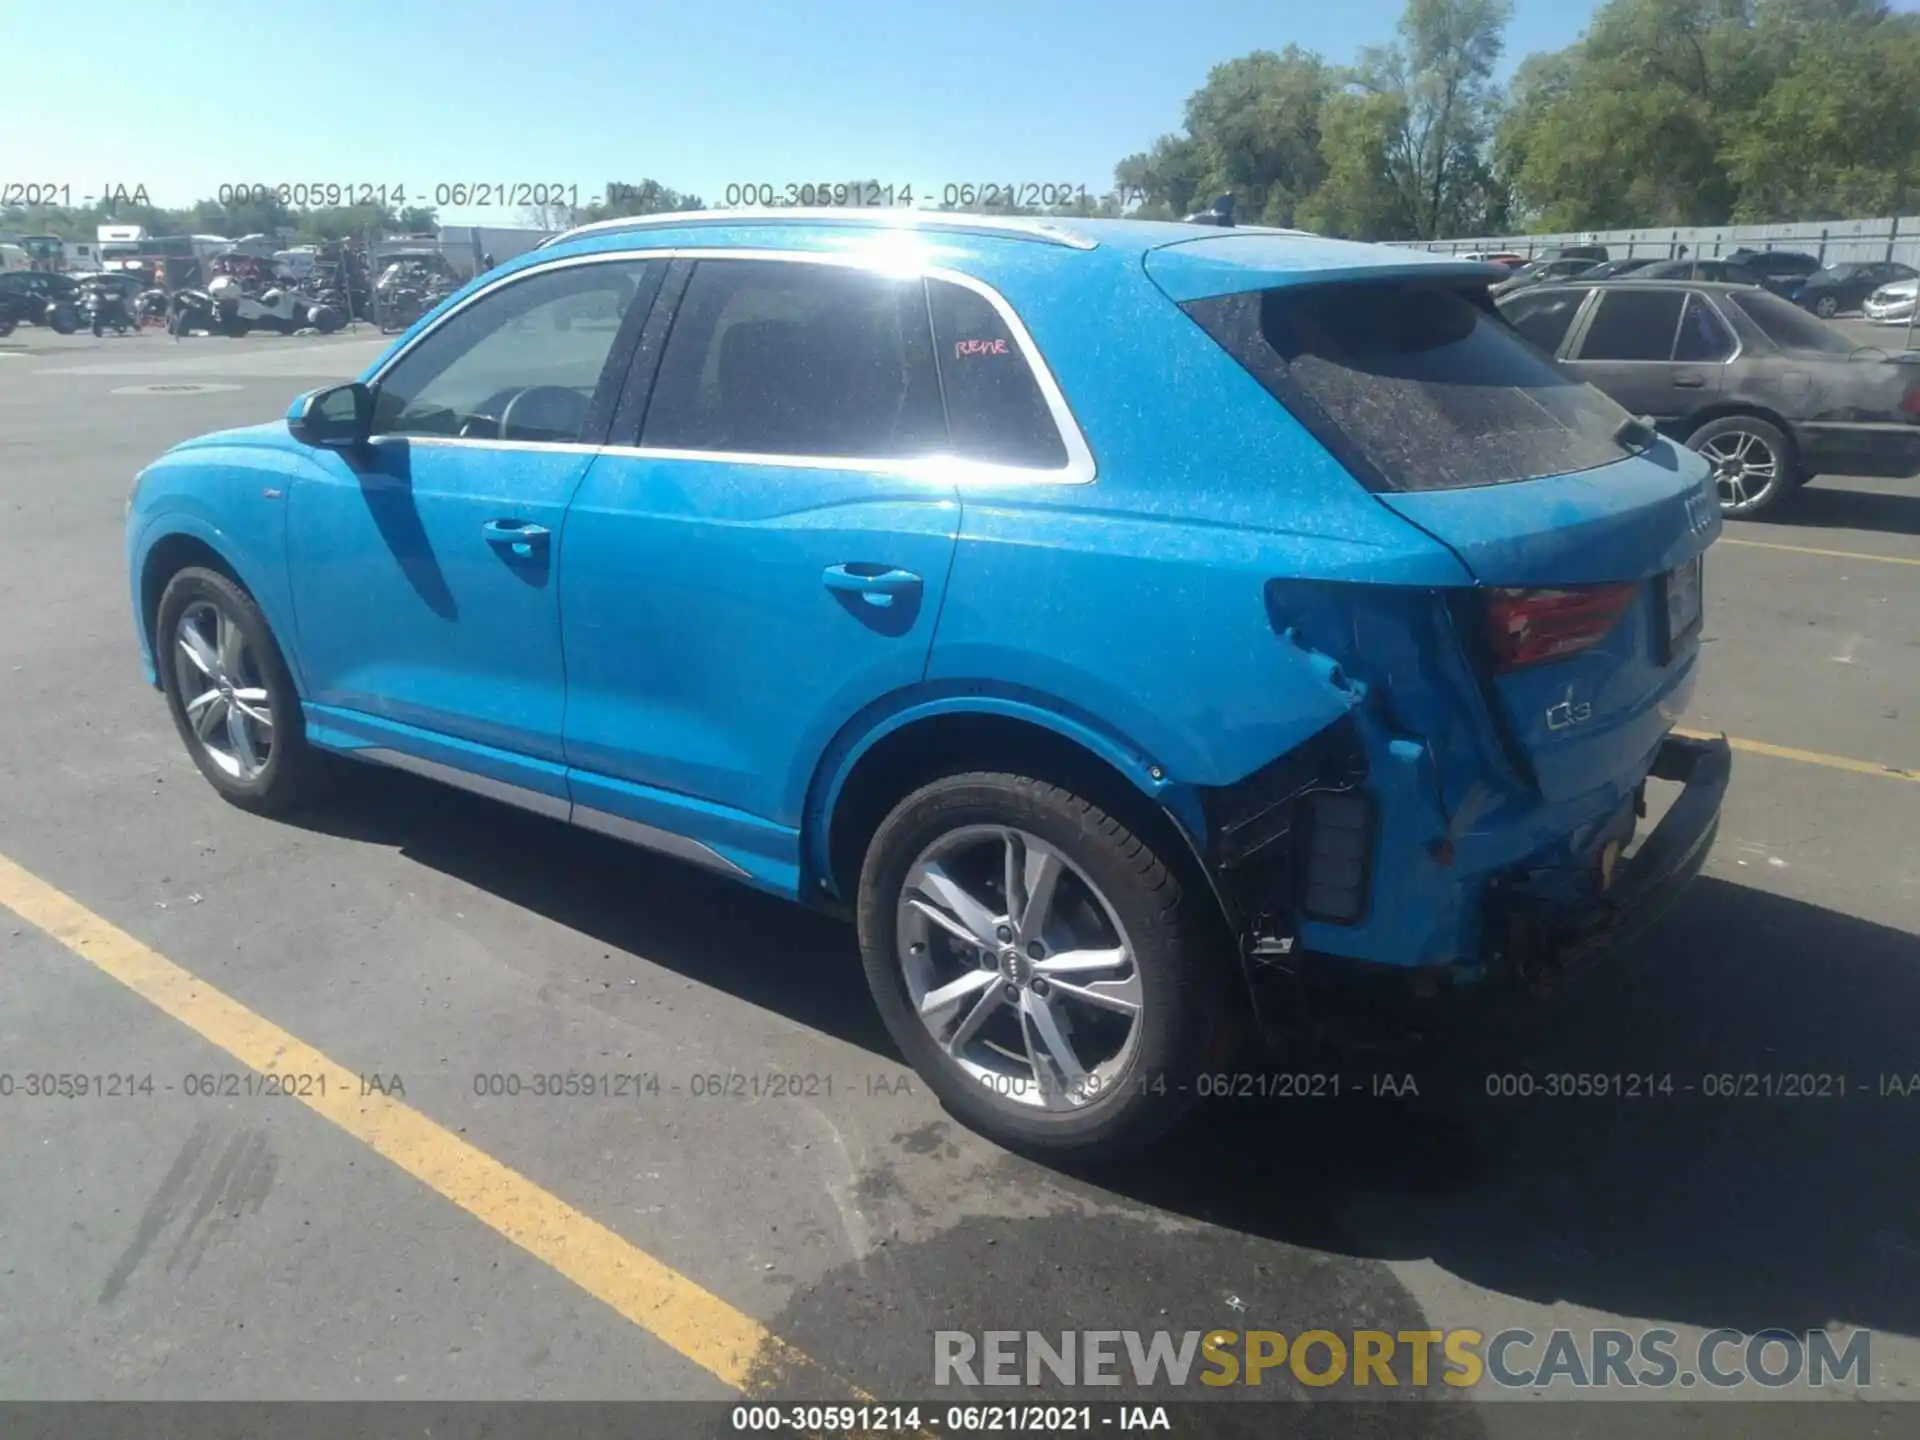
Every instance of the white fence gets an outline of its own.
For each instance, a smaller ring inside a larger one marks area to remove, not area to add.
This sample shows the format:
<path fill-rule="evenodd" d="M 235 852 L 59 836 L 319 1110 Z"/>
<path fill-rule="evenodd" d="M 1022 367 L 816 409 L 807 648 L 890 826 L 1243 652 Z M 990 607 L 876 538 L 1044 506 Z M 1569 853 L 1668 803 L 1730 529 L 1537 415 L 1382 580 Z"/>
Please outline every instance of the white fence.
<path fill-rule="evenodd" d="M 1712 258 L 1740 248 L 1793 250 L 1812 254 L 1824 264 L 1894 260 L 1920 268 L 1920 215 L 1823 222 L 1630 229 L 1531 235 L 1508 235 L 1390 243 L 1450 254 L 1470 252 L 1510 252 L 1532 257 L 1572 244 L 1604 244 L 1613 258 L 1679 257 L 1683 245 L 1691 258 Z"/>

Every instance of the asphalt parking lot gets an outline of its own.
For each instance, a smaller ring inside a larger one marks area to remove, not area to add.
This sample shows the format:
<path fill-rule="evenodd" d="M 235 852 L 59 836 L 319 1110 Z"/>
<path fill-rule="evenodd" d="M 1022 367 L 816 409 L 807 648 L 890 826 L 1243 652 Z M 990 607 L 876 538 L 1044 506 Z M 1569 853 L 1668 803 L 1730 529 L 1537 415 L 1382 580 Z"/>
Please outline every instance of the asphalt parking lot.
<path fill-rule="evenodd" d="M 299 825 L 256 819 L 223 804 L 200 779 L 136 666 L 121 552 L 122 505 L 134 472 L 163 447 L 204 430 L 278 416 L 294 392 L 360 371 L 387 343 L 365 331 L 318 340 L 64 339 L 26 330 L 0 343 L 0 512 L 10 544 L 0 609 L 0 1073 L 153 1077 L 153 1093 L 0 1099 L 0 1398 L 669 1399 L 931 1395 L 931 1332 L 946 1329 L 1479 1329 L 1665 1325 L 1679 1331 L 1870 1327 L 1874 1399 L 1920 1401 L 1920 481 L 1819 480 L 1778 521 L 1733 523 L 1707 562 L 1706 661 L 1688 727 L 1732 735 L 1740 754 L 1722 833 L 1705 875 L 1651 937 L 1470 1061 L 1416 1055 L 1315 1057 L 1347 1078 L 1337 1101 L 1218 1100 L 1153 1157 L 1073 1175 L 1011 1157 L 952 1123 L 893 1052 L 869 1003 L 849 930 L 680 865 L 399 774 L 370 774 Z M 1392 1435 L 1594 1433 L 1588 1407 L 1447 1403 L 1396 1414 Z M 1671 1074 L 1674 1094 L 1636 1100 L 1492 1098 L 1489 1073 Z M 221 1089 L 253 1056 L 290 1043 L 315 1072 L 366 1078 L 321 1104 Z M 574 1071 L 657 1076 L 620 1099 L 486 1095 L 490 1076 Z M 1707 1097 L 1704 1076 L 1844 1076 L 1845 1098 Z M 1636 1433 L 1730 1433 L 1698 1403 L 1647 1414 Z M 727 1074 L 806 1077 L 803 1096 L 731 1093 Z M 1418 1094 L 1375 1097 L 1368 1079 L 1412 1075 Z M 1822 1405 L 1794 1429 L 1821 1434 L 1849 1407 Z M 1278 1371 L 1263 1393 L 1314 1398 Z"/>

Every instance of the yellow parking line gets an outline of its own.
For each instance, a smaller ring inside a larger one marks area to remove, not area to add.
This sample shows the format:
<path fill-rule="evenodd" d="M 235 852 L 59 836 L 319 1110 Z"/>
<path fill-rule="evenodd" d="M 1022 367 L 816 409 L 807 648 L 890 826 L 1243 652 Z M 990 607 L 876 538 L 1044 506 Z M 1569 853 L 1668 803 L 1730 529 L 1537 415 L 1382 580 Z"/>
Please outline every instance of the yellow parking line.
<path fill-rule="evenodd" d="M 359 1076 L 189 972 L 0 855 L 0 903 L 254 1071 L 324 1076 L 319 1093 L 298 1096 L 304 1104 L 734 1389 L 763 1393 L 769 1384 L 784 1390 L 809 1375 L 825 1379 L 836 1392 L 869 1402 L 872 1397 L 839 1378 L 748 1316 L 535 1183 L 399 1101 L 377 1094 L 362 1095 Z"/>
<path fill-rule="evenodd" d="M 1920 783 L 1920 772 L 1840 756 L 1729 736 L 1728 743 L 1734 750 L 1817 765 L 1855 773 Z M 1673 733 L 1690 738 L 1703 739 L 1721 738 L 1717 733 L 1676 728 Z"/>
<path fill-rule="evenodd" d="M 1895 557 L 1868 553 L 1827 549 L 1732 538 L 1722 535 L 1719 544 L 1834 558 L 1838 558 L 1913 566 L 1920 566 L 1920 558 Z"/>

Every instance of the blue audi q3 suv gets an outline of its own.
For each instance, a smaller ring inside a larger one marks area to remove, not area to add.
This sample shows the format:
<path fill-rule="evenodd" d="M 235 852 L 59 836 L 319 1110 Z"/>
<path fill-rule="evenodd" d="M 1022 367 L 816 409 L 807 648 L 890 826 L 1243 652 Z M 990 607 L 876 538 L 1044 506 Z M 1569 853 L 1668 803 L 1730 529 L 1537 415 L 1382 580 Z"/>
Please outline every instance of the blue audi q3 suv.
<path fill-rule="evenodd" d="M 272 814 L 314 795 L 338 756 L 415 772 L 704 866 L 783 897 L 852 914 L 876 1004 L 905 1056 L 958 1117 L 1010 1145 L 1061 1155 L 1118 1152 L 1167 1128 L 1244 1036 L 1331 982 L 1427 999 L 1539 986 L 1644 929 L 1704 863 L 1731 768 L 1726 742 L 1674 735 L 1700 655 L 1702 556 L 1721 526 L 1708 467 L 1522 342 L 1487 298 L 1498 268 L 1275 229 L 827 210 L 666 215 L 584 226 L 478 278 L 420 320 L 359 380 L 301 396 L 282 420 L 188 441 L 143 470 L 129 505 L 125 544 L 140 652 L 198 768 L 235 805 Z M 1680 784 L 1676 802 L 1631 852 L 1651 778 Z"/>

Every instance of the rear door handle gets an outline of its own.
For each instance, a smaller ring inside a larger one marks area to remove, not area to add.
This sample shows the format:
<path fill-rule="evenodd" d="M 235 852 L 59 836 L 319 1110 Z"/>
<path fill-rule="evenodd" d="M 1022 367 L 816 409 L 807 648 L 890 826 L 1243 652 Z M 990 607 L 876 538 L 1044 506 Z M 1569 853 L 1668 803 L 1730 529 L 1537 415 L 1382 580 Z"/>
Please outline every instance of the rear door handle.
<path fill-rule="evenodd" d="M 497 547 L 509 547 L 514 555 L 523 558 L 530 558 L 537 548 L 544 548 L 551 536 L 548 528 L 532 522 L 512 518 L 491 520 L 483 523 L 482 534 L 486 542 Z"/>
<path fill-rule="evenodd" d="M 823 582 L 829 590 L 839 593 L 857 595 L 870 605 L 881 608 L 892 606 L 897 595 L 917 591 L 923 584 L 921 577 L 912 571 L 864 563 L 849 562 L 826 567 L 823 573 Z"/>
<path fill-rule="evenodd" d="M 1704 388 L 1706 382 L 1704 377 L 1694 374 L 1681 374 L 1673 377 L 1672 382 L 1674 386 L 1682 388 Z"/>

